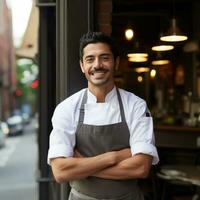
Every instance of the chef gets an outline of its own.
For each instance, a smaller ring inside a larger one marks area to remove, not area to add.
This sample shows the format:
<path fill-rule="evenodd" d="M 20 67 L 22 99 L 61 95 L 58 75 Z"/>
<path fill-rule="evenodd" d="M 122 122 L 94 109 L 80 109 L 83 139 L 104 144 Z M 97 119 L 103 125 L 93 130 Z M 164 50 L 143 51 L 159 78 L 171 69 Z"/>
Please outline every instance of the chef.
<path fill-rule="evenodd" d="M 80 67 L 85 76 L 88 81 L 88 87 L 79 91 L 66 99 L 57 106 L 54 112 L 52 119 L 53 130 L 50 135 L 50 142 L 48 154 L 48 163 L 51 165 L 54 176 L 57 182 L 70 182 L 71 189 L 69 200 L 104 200 L 108 199 L 113 200 L 144 200 L 143 195 L 137 184 L 137 179 L 146 178 L 150 170 L 152 164 L 157 164 L 159 160 L 156 148 L 154 142 L 153 123 L 151 115 L 144 100 L 132 93 L 116 87 L 114 81 L 114 69 L 119 65 L 119 59 L 114 42 L 110 37 L 100 32 L 88 32 L 81 37 L 80 42 Z"/>

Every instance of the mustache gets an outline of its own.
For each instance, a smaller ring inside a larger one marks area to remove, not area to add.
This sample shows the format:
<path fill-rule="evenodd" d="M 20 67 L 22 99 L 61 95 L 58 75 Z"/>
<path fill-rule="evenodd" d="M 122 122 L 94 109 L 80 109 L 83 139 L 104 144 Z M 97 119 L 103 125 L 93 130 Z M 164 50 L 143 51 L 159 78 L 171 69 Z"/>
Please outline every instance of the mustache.
<path fill-rule="evenodd" d="M 110 70 L 103 68 L 105 67 L 96 67 L 90 71 L 90 73 L 101 72 L 106 72 Z"/>

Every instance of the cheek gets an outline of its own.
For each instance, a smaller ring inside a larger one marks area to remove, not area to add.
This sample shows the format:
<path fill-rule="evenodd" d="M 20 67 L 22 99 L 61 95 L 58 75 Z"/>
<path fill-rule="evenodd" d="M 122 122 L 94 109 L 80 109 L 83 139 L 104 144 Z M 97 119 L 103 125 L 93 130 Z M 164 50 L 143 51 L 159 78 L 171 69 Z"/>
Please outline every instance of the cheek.
<path fill-rule="evenodd" d="M 88 72 L 90 72 L 92 67 L 89 65 L 85 65 L 83 66 L 82 67 L 82 72 L 88 74 L 90 73 Z"/>

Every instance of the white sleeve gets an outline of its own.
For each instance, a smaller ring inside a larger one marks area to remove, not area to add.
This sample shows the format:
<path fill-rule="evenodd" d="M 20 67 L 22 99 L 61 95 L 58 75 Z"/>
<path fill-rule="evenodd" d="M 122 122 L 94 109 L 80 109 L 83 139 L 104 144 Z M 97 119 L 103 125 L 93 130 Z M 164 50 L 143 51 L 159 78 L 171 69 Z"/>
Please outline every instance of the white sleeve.
<path fill-rule="evenodd" d="M 52 123 L 53 129 L 50 135 L 49 146 L 47 162 L 50 164 L 50 159 L 58 157 L 69 157 L 73 156 L 73 151 L 75 143 L 75 132 L 76 128 L 74 120 L 74 113 L 70 105 L 66 105 L 66 103 L 60 103 L 56 108 L 53 115 L 52 119 Z"/>
<path fill-rule="evenodd" d="M 149 111 L 147 107 L 146 102 L 142 100 L 142 101 L 136 103 L 134 108 L 132 111 L 132 115 L 130 125 L 130 143 L 132 155 L 134 155 L 140 153 L 151 155 L 153 158 L 152 164 L 157 164 L 159 161 L 157 150 L 155 146 L 155 141 L 153 129 L 153 120 Z"/>

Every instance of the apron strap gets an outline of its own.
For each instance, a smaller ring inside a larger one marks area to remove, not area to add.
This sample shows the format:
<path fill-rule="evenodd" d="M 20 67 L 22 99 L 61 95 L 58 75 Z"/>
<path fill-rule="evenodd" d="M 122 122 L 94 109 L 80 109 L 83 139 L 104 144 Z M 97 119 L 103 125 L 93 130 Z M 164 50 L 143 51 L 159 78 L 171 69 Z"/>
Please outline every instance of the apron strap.
<path fill-rule="evenodd" d="M 120 110 L 120 111 L 122 122 L 126 122 L 124 110 L 122 101 L 121 96 L 119 92 L 118 88 L 116 88 L 117 92 L 118 99 Z"/>
<path fill-rule="evenodd" d="M 87 89 L 86 89 L 83 96 L 80 109 L 79 118 L 79 124 L 83 124 L 85 111 L 84 106 L 86 104 L 87 100 Z M 126 122 L 125 117 L 125 115 L 123 105 L 121 98 L 121 96 L 119 92 L 118 88 L 116 88 L 118 100 L 120 109 L 120 111 L 122 122 Z"/>
<path fill-rule="evenodd" d="M 83 96 L 80 109 L 79 118 L 79 124 L 83 124 L 85 111 L 84 106 L 86 104 L 87 100 L 87 89 L 86 89 Z"/>

